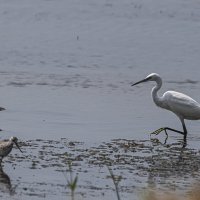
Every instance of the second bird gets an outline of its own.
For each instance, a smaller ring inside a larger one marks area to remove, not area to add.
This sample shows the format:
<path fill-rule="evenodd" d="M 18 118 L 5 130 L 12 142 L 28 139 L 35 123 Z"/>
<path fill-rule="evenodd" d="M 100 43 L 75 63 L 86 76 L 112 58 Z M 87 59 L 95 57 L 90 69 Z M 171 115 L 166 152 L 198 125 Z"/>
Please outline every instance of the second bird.
<path fill-rule="evenodd" d="M 16 145 L 18 149 L 22 152 L 22 151 L 19 146 L 17 142 L 19 140 L 15 137 L 11 137 L 8 141 L 0 141 L 0 163 L 1 163 L 3 158 L 7 156 L 11 151 L 13 147 L 14 143 Z"/>

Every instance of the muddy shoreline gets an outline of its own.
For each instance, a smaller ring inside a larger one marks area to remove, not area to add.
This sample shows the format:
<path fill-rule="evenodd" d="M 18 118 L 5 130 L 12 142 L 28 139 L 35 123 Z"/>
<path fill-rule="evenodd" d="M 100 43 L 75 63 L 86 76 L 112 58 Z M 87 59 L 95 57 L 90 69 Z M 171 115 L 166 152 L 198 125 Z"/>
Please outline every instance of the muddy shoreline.
<path fill-rule="evenodd" d="M 144 189 L 151 188 L 160 189 L 164 191 L 172 190 L 183 191 L 189 190 L 192 186 L 191 182 L 195 183 L 200 180 L 199 172 L 200 168 L 200 162 L 199 151 L 194 149 L 182 148 L 180 142 L 165 145 L 156 139 L 139 141 L 122 139 L 116 139 L 109 142 L 104 142 L 96 146 L 89 147 L 83 142 L 71 141 L 64 138 L 58 141 L 52 140 L 32 140 L 21 142 L 20 144 L 25 154 L 19 154 L 16 148 L 4 161 L 0 178 L 4 177 L 4 181 L 0 183 L 2 193 L 5 198 L 5 194 L 11 196 L 15 199 L 22 199 L 29 198 L 33 199 L 48 198 L 53 199 L 57 197 L 64 199 L 71 195 L 67 183 L 69 176 L 68 166 L 69 160 L 72 164 L 73 174 L 78 176 L 78 182 L 75 194 L 77 199 L 94 199 L 109 198 L 115 195 L 114 187 L 110 179 L 107 167 L 111 168 L 114 174 L 120 176 L 119 190 L 122 197 L 128 198 L 142 194 Z M 9 176 L 8 165 L 15 177 Z M 23 173 L 19 173 L 22 169 Z"/>

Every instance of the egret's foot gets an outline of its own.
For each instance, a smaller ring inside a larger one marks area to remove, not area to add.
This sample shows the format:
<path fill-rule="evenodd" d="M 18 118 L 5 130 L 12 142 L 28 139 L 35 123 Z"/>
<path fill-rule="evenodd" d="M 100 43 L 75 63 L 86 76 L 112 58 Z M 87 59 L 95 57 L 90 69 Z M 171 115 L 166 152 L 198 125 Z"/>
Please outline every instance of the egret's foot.
<path fill-rule="evenodd" d="M 167 127 L 162 127 L 164 128 L 160 128 L 150 134 L 151 135 L 153 134 L 157 135 L 161 133 L 163 131 L 165 131 L 166 136 L 164 144 L 166 144 L 168 139 Z"/>
<path fill-rule="evenodd" d="M 155 131 L 151 133 L 150 134 L 150 135 L 154 134 L 157 135 L 163 131 L 165 131 L 166 135 L 168 136 L 167 132 L 165 127 L 161 128 L 160 128 Z"/>

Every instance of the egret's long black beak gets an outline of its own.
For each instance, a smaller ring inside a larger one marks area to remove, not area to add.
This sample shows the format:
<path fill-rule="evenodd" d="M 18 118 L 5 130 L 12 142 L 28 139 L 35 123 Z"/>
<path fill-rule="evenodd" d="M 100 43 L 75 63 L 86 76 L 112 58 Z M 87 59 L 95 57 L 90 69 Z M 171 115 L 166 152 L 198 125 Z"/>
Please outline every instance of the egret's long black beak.
<path fill-rule="evenodd" d="M 14 142 L 18 149 L 23 153 L 19 146 L 17 142 Z"/>
<path fill-rule="evenodd" d="M 130 86 L 134 86 L 141 83 L 145 82 L 149 80 L 149 78 L 146 78 L 133 84 Z"/>

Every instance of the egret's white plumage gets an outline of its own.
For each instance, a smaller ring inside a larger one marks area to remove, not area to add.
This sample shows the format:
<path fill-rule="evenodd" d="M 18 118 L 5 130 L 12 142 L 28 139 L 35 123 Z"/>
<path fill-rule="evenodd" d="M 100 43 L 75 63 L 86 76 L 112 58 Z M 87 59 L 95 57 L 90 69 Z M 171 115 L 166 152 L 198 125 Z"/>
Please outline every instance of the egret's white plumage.
<path fill-rule="evenodd" d="M 166 109 L 171 111 L 175 113 L 178 116 L 183 118 L 184 119 L 192 120 L 196 120 L 200 119 L 200 104 L 190 97 L 182 93 L 177 92 L 173 91 L 169 91 L 165 92 L 162 98 L 166 103 Z"/>
<path fill-rule="evenodd" d="M 184 132 L 173 129 L 166 127 L 159 129 L 160 133 L 163 130 L 169 130 L 174 131 L 180 133 L 184 135 L 184 139 L 186 139 L 187 134 L 187 130 L 185 124 L 184 119 L 191 120 L 196 120 L 200 119 L 200 104 L 190 97 L 182 93 L 181 93 L 174 91 L 168 91 L 163 94 L 163 96 L 158 96 L 158 91 L 161 87 L 162 85 L 162 81 L 161 77 L 157 74 L 153 73 L 149 75 L 144 79 L 132 85 L 133 86 L 143 82 L 151 81 L 155 81 L 157 85 L 153 87 L 152 92 L 152 98 L 156 105 L 160 107 L 168 110 L 171 111 L 177 115 L 181 121 L 183 127 L 183 131 Z"/>

